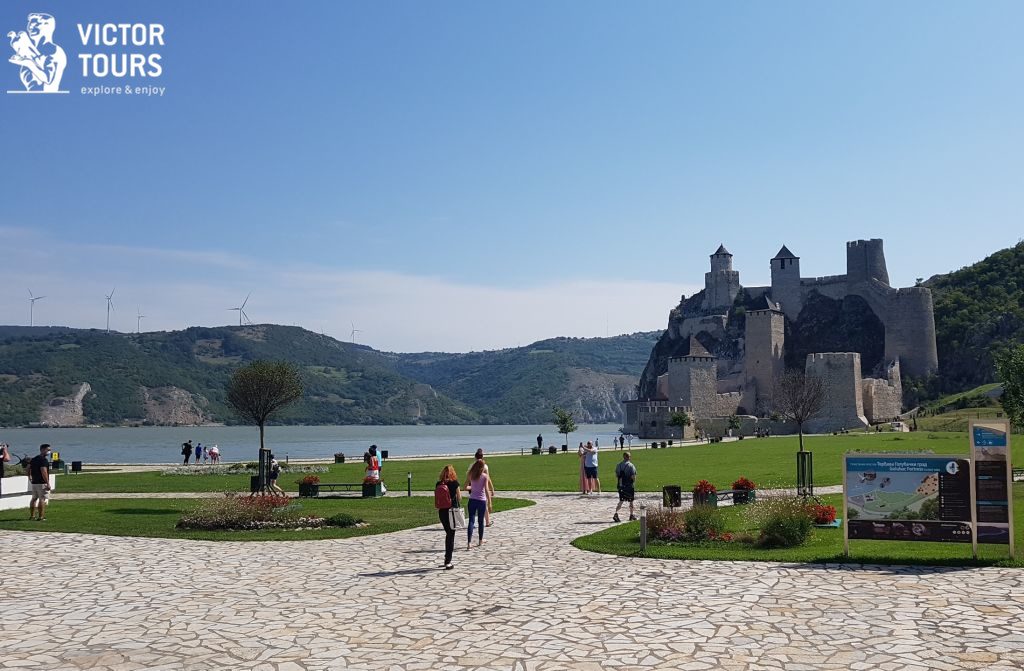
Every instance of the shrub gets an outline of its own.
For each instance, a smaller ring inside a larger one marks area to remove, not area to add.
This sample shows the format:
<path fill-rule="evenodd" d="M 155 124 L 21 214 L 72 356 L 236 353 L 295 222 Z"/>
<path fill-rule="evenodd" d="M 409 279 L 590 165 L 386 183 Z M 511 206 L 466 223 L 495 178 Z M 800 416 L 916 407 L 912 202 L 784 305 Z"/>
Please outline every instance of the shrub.
<path fill-rule="evenodd" d="M 649 508 L 647 514 L 647 526 L 652 538 L 664 541 L 678 541 L 683 537 L 684 523 L 682 512 L 659 506 L 655 508 Z"/>
<path fill-rule="evenodd" d="M 342 527 L 343 528 L 352 527 L 362 522 L 362 520 L 346 513 L 338 513 L 324 520 L 324 526 Z"/>
<path fill-rule="evenodd" d="M 719 538 L 724 532 L 725 524 L 721 512 L 715 507 L 703 505 L 697 505 L 683 513 L 684 528 L 683 533 L 683 538 L 688 541 L 697 542 Z"/>
<path fill-rule="evenodd" d="M 748 511 L 748 520 L 761 529 L 758 543 L 763 547 L 793 547 L 803 544 L 809 537 L 815 517 L 814 505 L 799 497 L 790 496 L 766 497 L 752 505 Z"/>
<path fill-rule="evenodd" d="M 258 472 L 258 464 L 253 463 L 249 464 L 237 463 L 218 465 L 199 464 L 195 465 L 180 465 L 165 469 L 159 473 L 163 476 L 211 476 L 242 475 L 247 474 L 255 476 Z M 317 465 L 296 465 L 288 466 L 284 465 L 280 470 L 285 473 L 324 473 L 329 471 L 328 467 Z"/>
<path fill-rule="evenodd" d="M 258 497 L 229 497 L 203 500 L 194 510 L 181 516 L 177 524 L 177 528 L 208 530 L 248 530 L 272 528 L 318 527 L 324 524 L 323 518 L 301 516 L 299 507 L 293 504 L 287 496 L 260 496 Z"/>
<path fill-rule="evenodd" d="M 756 483 L 742 476 L 732 483 L 731 489 L 736 490 L 740 490 L 751 491 L 756 489 Z"/>

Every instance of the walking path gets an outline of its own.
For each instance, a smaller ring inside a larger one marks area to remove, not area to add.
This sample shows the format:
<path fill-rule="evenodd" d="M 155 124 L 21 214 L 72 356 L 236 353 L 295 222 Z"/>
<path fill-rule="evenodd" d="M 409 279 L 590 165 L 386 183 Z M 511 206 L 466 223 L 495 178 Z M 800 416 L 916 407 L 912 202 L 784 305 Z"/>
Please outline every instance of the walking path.
<path fill-rule="evenodd" d="M 608 527 L 614 498 L 522 493 L 538 505 L 496 515 L 482 548 L 457 551 L 454 571 L 440 570 L 442 538 L 439 526 L 344 540 L 252 543 L 187 541 L 29 532 L 0 532 L 6 589 L 0 597 L 0 668 L 129 670 L 140 669 L 299 671 L 315 669 L 412 671 L 416 670 L 577 671 L 672 669 L 888 669 L 1024 669 L 1024 572 L 1018 570 L 672 561 L 615 557 L 578 551 L 569 540 Z"/>

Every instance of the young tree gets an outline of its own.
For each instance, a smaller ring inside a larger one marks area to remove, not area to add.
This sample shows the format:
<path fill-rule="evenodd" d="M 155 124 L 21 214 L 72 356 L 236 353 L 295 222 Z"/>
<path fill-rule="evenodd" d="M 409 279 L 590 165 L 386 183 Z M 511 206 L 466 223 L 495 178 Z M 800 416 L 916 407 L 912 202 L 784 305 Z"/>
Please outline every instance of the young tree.
<path fill-rule="evenodd" d="M 578 427 L 573 417 L 572 413 L 563 409 L 558 407 L 553 407 L 554 421 L 559 433 L 565 435 L 565 445 L 569 445 L 568 436 L 569 434 L 576 431 Z"/>
<path fill-rule="evenodd" d="M 999 376 L 1002 382 L 1003 390 L 1001 401 L 1004 410 L 1012 423 L 1016 427 L 1024 426 L 1024 345 L 1020 345 L 1007 350 L 997 357 L 996 363 Z"/>
<path fill-rule="evenodd" d="M 742 424 L 740 419 L 738 415 L 732 414 L 728 419 L 728 429 L 733 431 L 737 431 L 741 428 Z"/>
<path fill-rule="evenodd" d="M 794 421 L 797 425 L 799 437 L 799 451 L 804 453 L 803 440 L 803 428 L 806 422 L 820 412 L 824 406 L 825 396 L 824 382 L 819 377 L 806 375 L 803 371 L 788 370 L 776 379 L 773 395 L 773 402 L 775 409 L 782 417 Z"/>
<path fill-rule="evenodd" d="M 681 439 L 685 439 L 685 427 L 690 426 L 692 422 L 690 416 L 686 412 L 676 411 L 670 414 L 668 422 L 670 426 L 678 427 L 681 432 Z"/>
<path fill-rule="evenodd" d="M 271 415 L 302 397 L 303 388 L 298 369 L 291 364 L 284 362 L 255 361 L 233 372 L 227 388 L 227 401 L 240 416 L 258 425 L 260 436 L 260 449 L 264 449 L 264 438 L 265 424 Z"/>

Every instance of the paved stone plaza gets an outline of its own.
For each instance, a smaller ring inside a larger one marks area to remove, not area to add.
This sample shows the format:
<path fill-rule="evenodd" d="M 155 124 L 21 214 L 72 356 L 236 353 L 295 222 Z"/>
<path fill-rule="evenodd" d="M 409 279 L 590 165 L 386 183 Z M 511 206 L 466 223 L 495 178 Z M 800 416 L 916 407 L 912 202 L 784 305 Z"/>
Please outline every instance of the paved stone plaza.
<path fill-rule="evenodd" d="M 615 499 L 559 494 L 519 494 L 537 500 L 537 506 L 498 514 L 482 548 L 456 552 L 454 572 L 441 570 L 443 536 L 439 526 L 347 540 L 267 543 L 208 542 L 35 533 L 0 532 L 4 585 L 0 606 L 0 668 L 131 670 L 136 669 L 252 669 L 278 671 L 313 669 L 391 670 L 488 669 L 511 671 L 683 669 L 1024 669 L 1024 571 L 1009 569 L 969 569 L 671 561 L 610 557 L 576 550 L 568 541 L 608 526 Z M 58 499 L 49 514 L 61 515 Z"/>

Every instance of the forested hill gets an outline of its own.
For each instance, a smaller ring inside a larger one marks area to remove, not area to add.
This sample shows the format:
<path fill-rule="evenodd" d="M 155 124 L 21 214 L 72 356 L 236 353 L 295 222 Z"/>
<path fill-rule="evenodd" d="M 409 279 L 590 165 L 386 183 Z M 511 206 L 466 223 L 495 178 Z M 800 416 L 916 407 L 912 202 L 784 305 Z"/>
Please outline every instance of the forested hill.
<path fill-rule="evenodd" d="M 640 373 L 660 332 L 643 332 L 609 338 L 557 338 L 540 341 L 526 347 L 496 351 L 461 354 L 433 353 L 409 354 L 391 354 L 396 370 L 409 377 L 430 385 L 446 395 L 475 408 L 486 422 L 541 423 L 549 421 L 553 405 L 572 409 L 578 421 L 593 422 L 617 422 L 621 420 L 621 399 L 635 398 L 635 388 Z"/>
<path fill-rule="evenodd" d="M 934 276 L 923 283 L 933 291 L 939 363 L 939 379 L 942 391 L 950 392 L 959 391 L 995 380 L 994 356 L 1004 348 L 1024 342 L 1024 241 L 1013 247 L 999 251 L 979 262 L 948 274 Z"/>
<path fill-rule="evenodd" d="M 557 339 L 514 350 L 468 354 L 392 354 L 318 335 L 297 327 L 258 325 L 239 327 L 191 328 L 183 331 L 130 334 L 52 327 L 0 327 L 0 426 L 149 423 L 154 424 L 182 424 L 236 421 L 225 403 L 225 385 L 235 367 L 256 359 L 283 359 L 301 367 L 306 390 L 305 398 L 279 417 L 280 422 L 311 424 L 490 423 L 549 422 L 553 402 L 577 408 L 577 417 L 587 421 L 620 421 L 622 406 L 611 395 L 630 393 L 655 335 L 597 339 Z M 510 387 L 499 393 L 492 387 L 496 378 Z"/>

